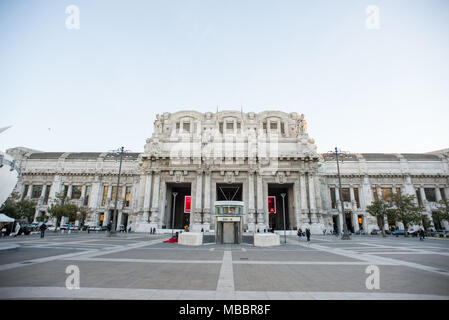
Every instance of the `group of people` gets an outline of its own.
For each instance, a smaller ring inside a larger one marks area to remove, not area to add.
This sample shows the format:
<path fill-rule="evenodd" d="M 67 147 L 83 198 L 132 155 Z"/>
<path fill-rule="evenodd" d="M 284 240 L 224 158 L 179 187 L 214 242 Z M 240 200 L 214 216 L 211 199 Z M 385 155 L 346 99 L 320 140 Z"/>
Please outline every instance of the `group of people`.
<path fill-rule="evenodd" d="M 297 234 L 299 238 L 299 241 L 301 241 L 302 236 L 306 235 L 307 241 L 310 241 L 310 237 L 311 233 L 309 228 L 306 228 L 305 233 L 303 232 L 301 228 L 299 228 Z"/>

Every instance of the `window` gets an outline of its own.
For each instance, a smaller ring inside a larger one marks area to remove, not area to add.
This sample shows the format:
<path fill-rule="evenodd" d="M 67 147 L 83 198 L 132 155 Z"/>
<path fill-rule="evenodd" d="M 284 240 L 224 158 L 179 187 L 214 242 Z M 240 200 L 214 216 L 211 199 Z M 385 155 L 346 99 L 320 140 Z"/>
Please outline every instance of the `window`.
<path fill-rule="evenodd" d="M 190 132 L 190 122 L 183 122 L 183 132 Z"/>
<path fill-rule="evenodd" d="M 281 122 L 281 134 L 284 135 L 285 135 L 285 127 L 283 122 Z"/>
<path fill-rule="evenodd" d="M 49 195 L 50 191 L 51 185 L 47 185 L 46 188 L 45 194 L 44 196 L 44 200 L 43 204 L 46 205 L 48 204 Z"/>
<path fill-rule="evenodd" d="M 34 199 L 39 198 L 41 196 L 43 187 L 42 185 L 33 185 L 32 187 L 32 191 L 31 198 Z"/>
<path fill-rule="evenodd" d="M 129 207 L 130 206 L 131 190 L 131 186 L 127 186 L 126 188 L 125 201 L 125 207 Z"/>
<path fill-rule="evenodd" d="M 273 130 L 277 130 L 277 122 L 270 122 L 270 129 Z"/>
<path fill-rule="evenodd" d="M 78 185 L 74 186 L 72 186 L 72 190 L 71 199 L 79 199 L 81 198 L 82 186 Z"/>
<path fill-rule="evenodd" d="M 237 122 L 237 130 L 240 130 L 241 128 L 241 123 L 239 122 Z"/>
<path fill-rule="evenodd" d="M 350 192 L 349 188 L 342 188 L 342 195 L 343 201 L 348 202 L 350 202 L 351 201 L 350 196 Z"/>
<path fill-rule="evenodd" d="M 440 188 L 441 198 L 444 200 L 448 199 L 446 198 L 445 189 L 444 188 Z"/>
<path fill-rule="evenodd" d="M 112 186 L 112 191 L 111 200 L 114 201 L 115 201 L 116 194 L 117 192 L 117 188 L 116 186 Z M 122 187 L 121 185 L 118 189 L 118 201 L 120 201 L 122 197 Z"/>
<path fill-rule="evenodd" d="M 381 191 L 382 199 L 386 201 L 392 201 L 392 188 L 381 188 Z"/>
<path fill-rule="evenodd" d="M 108 186 L 104 186 L 103 195 L 102 204 L 103 208 L 106 204 L 106 202 L 108 194 Z"/>
<path fill-rule="evenodd" d="M 223 122 L 220 122 L 219 125 L 219 131 L 222 135 L 223 131 Z"/>
<path fill-rule="evenodd" d="M 354 199 L 356 202 L 357 208 L 360 208 L 359 193 L 358 188 L 354 188 L 353 191 L 354 189 L 354 198 L 356 199 Z"/>
<path fill-rule="evenodd" d="M 263 122 L 263 131 L 266 132 L 267 132 L 267 123 L 265 122 Z"/>
<path fill-rule="evenodd" d="M 176 133 L 179 133 L 180 125 L 180 124 L 178 121 L 176 124 Z"/>
<path fill-rule="evenodd" d="M 333 209 L 337 208 L 336 201 L 335 188 L 330 188 L 331 204 Z"/>
<path fill-rule="evenodd" d="M 436 202 L 436 192 L 435 188 L 424 188 L 425 194 L 427 201 L 432 202 Z"/>
<path fill-rule="evenodd" d="M 232 122 L 227 122 L 226 125 L 226 130 L 234 130 L 234 123 Z"/>

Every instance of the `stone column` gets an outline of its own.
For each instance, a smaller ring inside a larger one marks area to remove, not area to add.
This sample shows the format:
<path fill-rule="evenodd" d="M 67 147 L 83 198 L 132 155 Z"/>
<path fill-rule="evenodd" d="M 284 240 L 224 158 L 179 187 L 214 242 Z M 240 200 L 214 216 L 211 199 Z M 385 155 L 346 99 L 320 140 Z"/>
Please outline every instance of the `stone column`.
<path fill-rule="evenodd" d="M 308 213 L 307 195 L 306 186 L 305 175 L 304 173 L 300 173 L 299 181 L 300 185 L 300 197 L 301 207 L 301 211 L 303 215 L 307 215 Z"/>
<path fill-rule="evenodd" d="M 257 176 L 257 228 L 262 229 L 261 232 L 265 226 L 264 221 L 264 205 L 263 192 L 262 177 L 260 173 L 258 171 Z"/>
<path fill-rule="evenodd" d="M 161 175 L 160 171 L 156 171 L 154 175 L 153 195 L 152 199 L 151 212 L 151 216 L 150 221 L 155 224 L 155 225 L 151 227 L 159 228 L 158 227 L 157 223 L 159 222 L 158 212 L 159 214 L 159 196 Z"/>
<path fill-rule="evenodd" d="M 118 210 L 118 212 L 116 224 L 116 231 L 119 231 L 120 230 L 120 226 L 122 223 L 121 224 L 122 218 L 122 210 Z"/>
<path fill-rule="evenodd" d="M 255 213 L 255 209 L 254 184 L 254 172 L 249 171 L 248 174 L 248 230 L 253 232 L 255 228 L 255 219 L 254 215 Z"/>
<path fill-rule="evenodd" d="M 352 187 L 350 187 L 350 192 L 351 204 L 352 210 L 353 212 L 357 210 L 357 207 L 355 199 L 354 188 Z"/>
<path fill-rule="evenodd" d="M 205 171 L 205 178 L 204 199 L 204 210 L 203 208 L 204 214 L 204 218 L 205 230 L 210 230 L 211 216 L 211 196 L 210 191 L 211 193 L 211 178 L 212 172 L 208 171 Z"/>
<path fill-rule="evenodd" d="M 426 196 L 425 194 L 424 187 L 420 186 L 422 187 L 419 187 L 421 197 L 423 205 L 426 206 L 427 202 Z"/>
<path fill-rule="evenodd" d="M 108 224 L 108 222 L 110 218 L 110 211 L 107 207 L 104 213 L 104 217 L 102 226 L 107 226 Z"/>
<path fill-rule="evenodd" d="M 300 203 L 300 191 L 299 180 L 298 180 L 294 182 L 293 189 L 294 208 L 295 213 L 296 227 L 299 228 L 300 228 L 300 221 L 301 223 L 300 216 L 301 212 Z"/>
<path fill-rule="evenodd" d="M 69 199 L 71 199 L 72 195 L 72 190 L 73 186 L 71 183 L 68 187 L 68 189 L 66 197 Z"/>
<path fill-rule="evenodd" d="M 143 222 L 146 223 L 148 222 L 150 214 L 151 195 L 152 191 L 152 172 L 149 172 L 145 177 L 144 201 L 143 206 L 144 213 L 143 214 Z"/>
<path fill-rule="evenodd" d="M 202 171 L 197 171 L 196 178 L 196 182 L 195 203 L 195 208 L 191 211 L 194 215 L 192 230 L 195 231 L 201 231 L 202 227 L 201 221 L 202 219 L 202 175 L 203 177 Z M 192 220 L 191 223 L 192 225 Z"/>
<path fill-rule="evenodd" d="M 32 186 L 31 182 L 28 186 L 28 188 L 27 193 L 25 198 L 29 200 L 30 198 L 31 200 L 32 190 Z"/>
<path fill-rule="evenodd" d="M 352 219 L 354 231 L 355 232 L 359 230 L 358 215 L 355 213 L 352 214 Z"/>
<path fill-rule="evenodd" d="M 314 182 L 314 178 L 313 174 L 309 173 L 308 176 L 308 182 L 309 202 L 311 215 L 311 219 L 312 223 L 317 223 L 316 208 L 315 188 Z"/>
<path fill-rule="evenodd" d="M 442 197 L 441 192 L 439 187 L 434 188 L 436 189 L 436 201 L 438 202 L 442 200 Z"/>

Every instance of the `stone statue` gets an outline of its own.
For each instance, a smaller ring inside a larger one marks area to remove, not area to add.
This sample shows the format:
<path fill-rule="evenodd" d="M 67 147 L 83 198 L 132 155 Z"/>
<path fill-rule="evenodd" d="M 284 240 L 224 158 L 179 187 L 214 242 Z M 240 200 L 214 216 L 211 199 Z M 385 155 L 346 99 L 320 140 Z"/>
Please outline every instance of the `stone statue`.
<path fill-rule="evenodd" d="M 306 133 L 307 128 L 307 124 L 305 119 L 304 118 L 304 114 L 301 114 L 297 119 L 296 121 L 297 133 Z"/>
<path fill-rule="evenodd" d="M 162 134 L 162 125 L 161 118 L 159 114 L 157 114 L 156 117 L 156 119 L 154 123 L 154 130 L 156 136 L 157 134 L 157 136 L 161 134 Z"/>

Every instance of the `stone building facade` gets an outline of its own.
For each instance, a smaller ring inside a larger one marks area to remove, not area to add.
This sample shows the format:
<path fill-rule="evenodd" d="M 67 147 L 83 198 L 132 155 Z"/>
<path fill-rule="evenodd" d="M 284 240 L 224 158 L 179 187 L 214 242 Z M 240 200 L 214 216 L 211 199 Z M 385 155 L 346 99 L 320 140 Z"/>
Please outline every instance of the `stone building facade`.
<path fill-rule="evenodd" d="M 155 227 L 158 233 L 187 226 L 193 231 L 207 231 L 214 228 L 215 200 L 239 200 L 244 202 L 243 227 L 245 231 L 256 232 L 271 229 L 284 230 L 284 212 L 288 231 L 308 227 L 315 233 L 336 228 L 341 231 L 343 218 L 352 232 L 362 228 L 368 232 L 379 227 L 376 219 L 366 213 L 366 208 L 375 198 L 385 198 L 390 190 L 413 194 L 425 208 L 431 221 L 438 201 L 449 196 L 449 152 L 443 151 L 436 154 L 346 154 L 340 167 L 345 216 L 341 215 L 336 162 L 331 154 L 318 154 L 314 140 L 307 134 L 307 124 L 303 115 L 278 111 L 252 112 L 228 111 L 200 113 L 194 110 L 156 115 L 153 136 L 146 141 L 143 153 L 127 153 L 123 160 L 118 196 L 118 212 L 117 223 L 138 232 L 148 232 Z M 36 217 L 45 214 L 58 193 L 63 193 L 71 202 L 89 207 L 89 214 L 86 223 L 90 225 L 107 225 L 112 219 L 116 191 L 119 161 L 109 153 L 42 152 L 18 147 L 7 150 L 20 166 L 22 173 L 15 190 L 25 198 L 35 199 L 38 203 Z M 435 228 L 449 228 L 447 221 L 433 221 Z"/>

